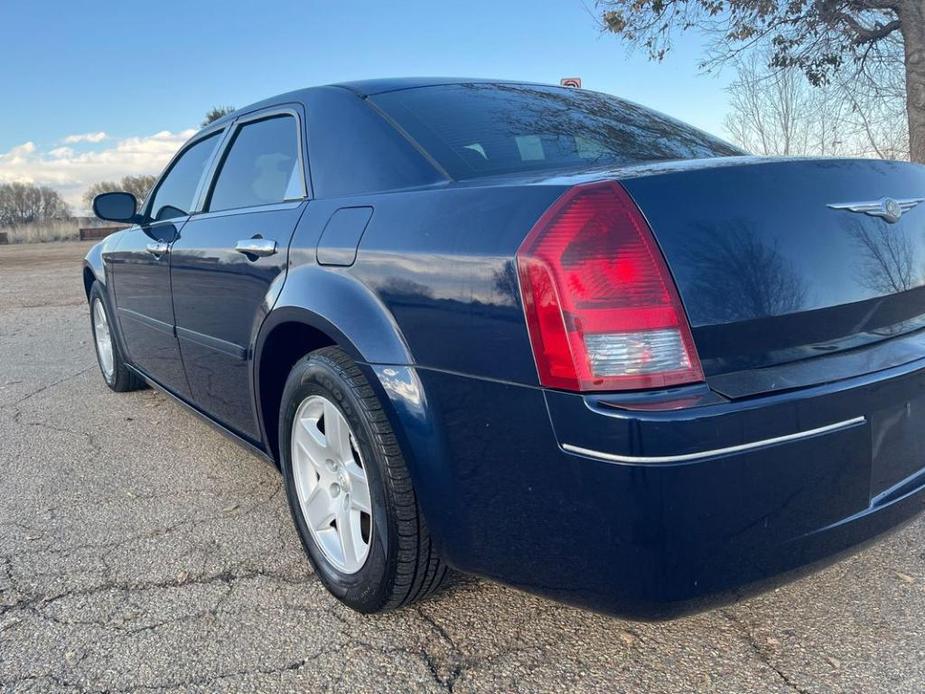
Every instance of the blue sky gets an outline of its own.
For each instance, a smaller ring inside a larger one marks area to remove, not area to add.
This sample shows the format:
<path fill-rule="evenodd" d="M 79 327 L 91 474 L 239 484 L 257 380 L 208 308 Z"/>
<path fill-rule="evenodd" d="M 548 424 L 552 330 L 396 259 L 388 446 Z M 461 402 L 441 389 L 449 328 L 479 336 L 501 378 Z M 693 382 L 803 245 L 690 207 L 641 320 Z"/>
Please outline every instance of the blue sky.
<path fill-rule="evenodd" d="M 39 0 L 30 3 L 0 2 L 0 64 L 16 66 L 0 72 L 0 181 L 21 179 L 58 186 L 73 201 L 94 177 L 116 177 L 137 169 L 155 173 L 213 104 L 243 105 L 280 92 L 311 85 L 360 78 L 411 75 L 496 77 L 555 83 L 562 76 L 580 75 L 587 88 L 613 93 L 657 109 L 720 135 L 727 102 L 724 78 L 698 74 L 702 46 L 697 36 L 681 38 L 674 54 L 661 64 L 649 63 L 641 52 L 630 54 L 615 37 L 600 34 L 586 0 L 470 0 L 466 2 L 357 1 L 239 2 L 46 2 Z"/>

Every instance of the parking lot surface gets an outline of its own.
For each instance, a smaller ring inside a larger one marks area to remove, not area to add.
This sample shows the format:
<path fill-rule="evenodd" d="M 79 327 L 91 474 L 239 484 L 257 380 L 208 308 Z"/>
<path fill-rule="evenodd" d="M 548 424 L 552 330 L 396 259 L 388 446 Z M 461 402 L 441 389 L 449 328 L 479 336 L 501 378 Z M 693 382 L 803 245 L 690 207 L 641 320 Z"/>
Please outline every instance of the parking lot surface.
<path fill-rule="evenodd" d="M 446 590 L 416 607 L 383 616 L 359 616 L 338 604 L 313 576 L 291 524 L 278 473 L 154 390 L 118 395 L 106 389 L 95 363 L 79 265 L 88 244 L 65 243 L 0 248 L 0 692 L 88 691 L 604 691 L 913 692 L 925 690 L 925 523 L 922 518 L 871 548 L 811 577 L 722 609 L 668 623 L 646 624 L 623 621 L 559 605 L 486 581 L 457 576 Z"/>

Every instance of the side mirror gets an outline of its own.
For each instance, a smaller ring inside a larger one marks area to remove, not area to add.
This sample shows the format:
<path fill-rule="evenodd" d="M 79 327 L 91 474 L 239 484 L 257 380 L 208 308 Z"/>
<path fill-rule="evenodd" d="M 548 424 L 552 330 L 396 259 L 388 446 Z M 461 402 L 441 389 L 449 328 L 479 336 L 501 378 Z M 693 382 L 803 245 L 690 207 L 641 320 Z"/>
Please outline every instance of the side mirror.
<path fill-rule="evenodd" d="M 135 223 L 139 221 L 137 213 L 137 203 L 134 195 L 124 192 L 111 192 L 98 195 L 93 199 L 93 211 L 96 216 L 104 220 L 127 223 Z"/>

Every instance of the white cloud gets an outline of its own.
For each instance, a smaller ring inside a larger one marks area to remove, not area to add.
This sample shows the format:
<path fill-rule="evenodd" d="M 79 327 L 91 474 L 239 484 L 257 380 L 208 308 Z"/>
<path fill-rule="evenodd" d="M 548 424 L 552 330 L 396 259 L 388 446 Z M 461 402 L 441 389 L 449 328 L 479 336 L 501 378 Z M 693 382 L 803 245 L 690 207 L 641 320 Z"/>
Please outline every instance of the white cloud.
<path fill-rule="evenodd" d="M 98 131 L 100 132 L 69 135 L 63 139 L 64 144 L 91 143 L 97 143 L 101 142 L 107 138 L 107 134 L 102 131 Z"/>
<path fill-rule="evenodd" d="M 0 183 L 18 181 L 50 186 L 58 190 L 76 213 L 86 210 L 82 198 L 89 185 L 102 180 L 117 180 L 126 175 L 158 174 L 181 145 L 195 133 L 194 128 L 180 132 L 162 131 L 146 137 L 131 137 L 115 140 L 105 148 L 82 151 L 69 147 L 56 147 L 48 150 L 40 149 L 31 141 L 14 147 L 5 153 L 0 152 Z"/>
<path fill-rule="evenodd" d="M 11 159 L 20 160 L 35 152 L 36 148 L 35 144 L 31 140 L 20 145 L 13 147 L 7 154 Z"/>

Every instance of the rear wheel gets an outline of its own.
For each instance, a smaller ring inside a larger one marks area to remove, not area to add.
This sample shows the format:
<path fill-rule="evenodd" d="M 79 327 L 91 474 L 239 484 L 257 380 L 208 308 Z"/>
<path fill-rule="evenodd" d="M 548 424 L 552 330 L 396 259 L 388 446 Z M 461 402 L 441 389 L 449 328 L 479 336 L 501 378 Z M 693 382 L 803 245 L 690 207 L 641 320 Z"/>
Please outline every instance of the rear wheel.
<path fill-rule="evenodd" d="M 292 367 L 283 395 L 280 426 L 280 452 L 289 505 L 303 545 L 318 575 L 329 591 L 345 604 L 361 612 L 378 612 L 402 606 L 428 595 L 439 586 L 447 571 L 432 545 L 427 527 L 421 514 L 404 459 L 380 403 L 357 365 L 340 348 L 328 347 L 309 354 Z"/>
<path fill-rule="evenodd" d="M 95 282 L 90 293 L 91 324 L 96 354 L 99 367 L 105 382 L 113 390 L 117 392 L 123 392 L 140 389 L 145 386 L 145 382 L 127 368 L 117 341 L 113 333 L 113 326 L 108 309 L 104 293 L 99 284 Z"/>

